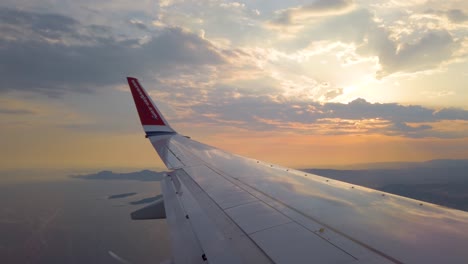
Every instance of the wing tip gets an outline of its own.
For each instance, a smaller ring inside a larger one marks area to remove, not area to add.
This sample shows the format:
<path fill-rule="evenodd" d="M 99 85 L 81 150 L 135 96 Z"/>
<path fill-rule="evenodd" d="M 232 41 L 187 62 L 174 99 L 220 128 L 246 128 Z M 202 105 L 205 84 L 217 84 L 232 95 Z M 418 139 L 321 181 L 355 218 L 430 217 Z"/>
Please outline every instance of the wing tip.
<path fill-rule="evenodd" d="M 152 133 L 167 132 L 175 132 L 169 125 L 154 103 L 138 80 L 138 79 L 134 77 L 128 76 L 127 79 L 140 119 L 142 125 L 147 135 Z"/>

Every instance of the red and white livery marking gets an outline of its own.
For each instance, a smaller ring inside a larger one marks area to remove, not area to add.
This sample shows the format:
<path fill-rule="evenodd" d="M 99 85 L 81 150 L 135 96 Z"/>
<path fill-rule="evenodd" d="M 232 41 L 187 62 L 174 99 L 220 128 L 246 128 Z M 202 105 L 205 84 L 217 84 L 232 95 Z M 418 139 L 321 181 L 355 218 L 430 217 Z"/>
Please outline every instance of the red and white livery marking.
<path fill-rule="evenodd" d="M 157 108 L 152 100 L 148 95 L 137 79 L 132 77 L 126 77 L 138 112 L 142 126 L 146 132 L 175 132 L 168 124 Z"/>

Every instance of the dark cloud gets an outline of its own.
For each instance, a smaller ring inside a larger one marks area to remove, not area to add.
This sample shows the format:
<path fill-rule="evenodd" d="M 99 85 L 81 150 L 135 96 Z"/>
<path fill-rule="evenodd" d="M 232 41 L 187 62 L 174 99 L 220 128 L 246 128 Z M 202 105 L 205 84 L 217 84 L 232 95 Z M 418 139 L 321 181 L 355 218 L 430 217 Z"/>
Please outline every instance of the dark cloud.
<path fill-rule="evenodd" d="M 285 26 L 294 25 L 297 19 L 302 19 L 313 16 L 321 16 L 326 15 L 337 14 L 342 13 L 350 9 L 354 4 L 354 0 L 319 0 L 306 5 L 301 6 L 278 11 L 278 16 L 270 22 L 271 24 Z"/>
<path fill-rule="evenodd" d="M 3 8 L 0 11 L 0 28 L 7 31 L 3 34 L 2 39 L 7 36 L 16 38 L 26 34 L 31 34 L 38 35 L 47 38 L 55 39 L 65 34 L 74 33 L 74 29 L 78 23 L 74 19 L 57 14 L 45 14 L 31 13 L 13 9 Z"/>
<path fill-rule="evenodd" d="M 457 9 L 450 9 L 452 10 L 448 10 L 446 14 L 449 19 L 453 22 L 458 23 L 462 23 L 468 20 L 468 15 L 463 12 L 463 10 Z"/>
<path fill-rule="evenodd" d="M 313 12 L 324 12 L 332 10 L 341 10 L 349 7 L 353 5 L 355 1 L 351 0 L 318 0 L 304 6 L 303 5 L 303 9 Z"/>
<path fill-rule="evenodd" d="M 35 114 L 35 112 L 29 110 L 23 109 L 16 109 L 0 108 L 0 114 L 15 115 L 33 114 Z"/>
<path fill-rule="evenodd" d="M 141 21 L 135 20 L 130 20 L 129 23 L 133 26 L 143 31 L 147 31 L 151 30 L 146 26 L 146 24 Z"/>
<path fill-rule="evenodd" d="M 440 120 L 435 114 L 435 110 L 421 106 L 413 105 L 406 106 L 395 103 L 370 103 L 363 99 L 359 98 L 347 104 L 335 103 L 327 103 L 322 105 L 316 106 L 320 111 L 319 118 L 337 118 L 358 120 L 363 119 L 378 119 L 389 120 L 396 123 L 411 122 L 432 122 Z M 463 120 L 468 120 L 468 111 L 462 110 L 464 113 Z"/>
<path fill-rule="evenodd" d="M 432 126 L 427 125 L 423 125 L 409 126 L 408 124 L 401 122 L 396 122 L 387 127 L 381 130 L 383 134 L 392 135 L 405 135 L 408 137 L 423 137 L 426 135 L 425 134 L 421 132 L 431 130 Z"/>
<path fill-rule="evenodd" d="M 250 130 L 279 130 L 283 129 L 290 130 L 295 127 L 304 127 L 297 129 L 307 133 L 314 133 L 341 134 L 373 133 L 398 136 L 413 137 L 468 137 L 468 131 L 462 132 L 455 135 L 449 131 L 445 132 L 438 132 L 429 124 L 449 120 L 455 120 L 468 121 L 468 111 L 463 109 L 447 108 L 439 110 L 416 105 L 404 105 L 393 103 L 370 103 L 363 99 L 357 99 L 347 104 L 338 103 L 298 102 L 292 102 L 273 100 L 267 96 L 257 97 L 251 96 L 227 99 L 212 98 L 211 103 L 192 106 L 193 112 L 199 116 L 201 122 L 227 124 L 238 127 L 243 127 Z"/>
<path fill-rule="evenodd" d="M 467 120 L 467 111 L 463 109 L 455 108 L 445 108 L 434 112 L 434 116 L 438 118 L 438 119 L 449 120 Z"/>
<path fill-rule="evenodd" d="M 455 42 L 453 38 L 449 32 L 444 30 L 433 30 L 425 33 L 420 39 L 413 43 L 403 43 L 400 48 L 396 48 L 396 43 L 379 46 L 378 49 L 379 60 L 382 67 L 382 71 L 378 73 L 378 76 L 385 76 L 392 73 L 401 71 L 408 72 L 415 72 L 428 69 L 435 68 L 442 62 L 450 59 L 453 53 L 459 48 L 459 44 Z"/>
<path fill-rule="evenodd" d="M 167 28 L 159 32 L 155 32 L 151 38 L 143 42 L 134 38 L 117 38 L 109 28 L 94 25 L 86 26 L 68 17 L 52 14 L 38 14 L 7 9 L 0 11 L 0 22 L 3 28 L 9 28 L 8 33 L 0 36 L 0 91 L 17 90 L 39 91 L 54 95 L 68 90 L 79 91 L 91 91 L 100 86 L 121 83 L 125 76 L 132 75 L 140 77 L 149 77 L 155 72 L 169 73 L 180 67 L 202 67 L 206 65 L 216 65 L 224 62 L 223 55 L 209 42 L 196 35 L 178 28 Z"/>
<path fill-rule="evenodd" d="M 343 88 L 339 88 L 335 89 L 329 90 L 324 94 L 324 99 L 327 101 L 329 101 L 343 94 Z"/>

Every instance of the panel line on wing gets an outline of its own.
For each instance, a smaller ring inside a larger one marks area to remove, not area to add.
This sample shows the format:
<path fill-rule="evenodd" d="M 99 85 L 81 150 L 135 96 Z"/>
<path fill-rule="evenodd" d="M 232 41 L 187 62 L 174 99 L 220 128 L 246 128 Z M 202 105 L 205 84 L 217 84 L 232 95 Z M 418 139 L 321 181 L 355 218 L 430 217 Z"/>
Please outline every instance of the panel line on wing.
<path fill-rule="evenodd" d="M 193 197 L 204 210 L 208 217 L 214 221 L 215 225 L 219 227 L 221 232 L 237 251 L 242 259 L 247 263 L 271 263 L 273 262 L 269 256 L 244 232 L 236 222 L 232 220 L 206 192 L 184 169 L 175 171 L 179 178 L 192 193 Z"/>
<path fill-rule="evenodd" d="M 343 236 L 373 252 L 397 264 L 403 263 L 361 242 L 356 240 L 329 226 L 313 218 L 286 204 L 251 186 L 234 177 L 230 176 L 229 174 L 218 171 L 218 169 L 212 167 L 208 167 L 219 175 L 234 184 L 233 180 L 234 181 L 238 182 L 252 190 L 248 190 L 236 184 L 239 187 L 253 196 L 262 201 L 276 210 L 280 210 L 272 206 L 270 202 L 265 201 L 265 198 L 260 196 L 262 195 L 283 206 L 288 208 L 301 215 L 302 215 L 310 220 L 315 222 L 329 229 L 338 234 Z M 357 260 L 359 259 L 351 253 L 337 245 L 328 240 L 324 237 L 318 234 L 313 230 L 310 229 L 299 222 L 292 219 L 292 221 L 305 228 L 315 235 L 319 237 L 336 248 Z M 280 211 L 278 211 L 287 217 L 290 218 L 289 216 Z M 253 193 L 257 191 L 260 195 Z M 233 179 L 231 180 L 227 178 L 227 177 Z M 228 177 L 223 176 L 225 175 Z"/>
<path fill-rule="evenodd" d="M 249 233 L 249 236 L 251 236 L 257 233 L 262 232 L 267 230 L 276 228 L 276 227 L 292 223 L 296 223 L 292 220 L 289 221 L 284 223 L 282 223 L 268 227 Z"/>
<path fill-rule="evenodd" d="M 259 193 L 264 196 L 280 204 L 285 207 L 286 207 L 303 216 L 315 222 L 352 241 L 379 255 L 384 258 L 397 264 L 402 264 L 402 262 L 368 245 L 345 234 L 338 230 L 300 211 L 293 207 L 288 205 L 253 187 L 247 184 L 236 178 L 226 174 L 229 177 L 234 181 L 236 181 L 246 186 L 254 191 Z M 349 255 L 356 259 L 358 259 L 349 252 L 328 240 L 307 227 L 296 221 L 294 221 L 305 228 L 332 245 Z M 247 190 L 245 190 L 262 201 L 264 200 L 260 197 Z M 222 173 L 218 172 L 218 174 L 222 176 Z"/>
<path fill-rule="evenodd" d="M 171 149 L 167 147 L 167 150 L 181 163 L 182 163 L 183 166 L 185 166 L 185 163 L 174 153 Z"/>
<path fill-rule="evenodd" d="M 249 201 L 251 202 L 242 203 L 242 204 L 235 205 L 228 207 L 222 209 L 224 210 L 229 210 L 229 209 L 244 205 L 245 205 L 257 202 L 258 201 Z"/>

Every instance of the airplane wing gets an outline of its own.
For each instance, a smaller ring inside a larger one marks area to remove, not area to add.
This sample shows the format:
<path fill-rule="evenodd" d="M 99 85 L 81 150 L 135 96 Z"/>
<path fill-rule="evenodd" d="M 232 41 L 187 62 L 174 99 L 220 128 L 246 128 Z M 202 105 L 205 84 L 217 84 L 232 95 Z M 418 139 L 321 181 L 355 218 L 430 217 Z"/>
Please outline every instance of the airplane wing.
<path fill-rule="evenodd" d="M 170 231 L 174 263 L 403 263 L 468 263 L 468 213 L 351 184 L 233 154 L 198 142 L 177 133 L 169 125 L 136 78 L 129 78 L 128 82 L 146 135 L 167 167 L 170 171 L 161 183 L 164 199 L 158 203 L 165 213 L 159 214 L 159 218 L 166 217 Z"/>

